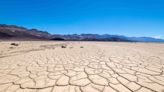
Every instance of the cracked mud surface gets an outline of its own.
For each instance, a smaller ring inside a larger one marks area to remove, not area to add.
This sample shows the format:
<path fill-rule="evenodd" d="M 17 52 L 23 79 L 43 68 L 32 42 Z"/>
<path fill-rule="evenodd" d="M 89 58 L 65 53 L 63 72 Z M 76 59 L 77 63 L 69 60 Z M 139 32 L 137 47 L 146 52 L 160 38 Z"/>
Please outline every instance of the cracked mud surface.
<path fill-rule="evenodd" d="M 17 42 L 20 46 L 9 48 L 11 47 L 10 42 L 0 42 L 0 92 L 164 92 L 164 44 L 158 43 L 125 43 L 103 42 L 40 42 L 38 41 L 34 42 L 30 41 L 25 42 Z M 63 45 L 67 45 L 67 48 L 62 48 L 59 46 Z M 79 47 L 83 46 L 83 48 Z"/>

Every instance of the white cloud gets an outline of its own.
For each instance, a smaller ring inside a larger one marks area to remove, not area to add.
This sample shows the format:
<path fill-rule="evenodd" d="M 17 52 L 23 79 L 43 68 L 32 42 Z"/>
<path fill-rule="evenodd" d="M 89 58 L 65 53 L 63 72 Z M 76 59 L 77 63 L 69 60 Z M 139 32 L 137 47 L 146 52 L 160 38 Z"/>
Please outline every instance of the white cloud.
<path fill-rule="evenodd" d="M 160 39 L 164 39 L 163 36 L 159 35 L 155 35 L 157 36 L 154 36 L 154 38 Z"/>

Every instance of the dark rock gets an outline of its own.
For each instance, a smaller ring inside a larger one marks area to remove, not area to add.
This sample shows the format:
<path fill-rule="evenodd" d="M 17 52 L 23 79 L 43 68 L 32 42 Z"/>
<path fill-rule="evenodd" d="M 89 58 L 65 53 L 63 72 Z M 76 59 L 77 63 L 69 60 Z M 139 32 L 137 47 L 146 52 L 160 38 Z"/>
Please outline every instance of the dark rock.
<path fill-rule="evenodd" d="M 16 46 L 20 45 L 16 43 L 11 43 L 11 45 Z"/>

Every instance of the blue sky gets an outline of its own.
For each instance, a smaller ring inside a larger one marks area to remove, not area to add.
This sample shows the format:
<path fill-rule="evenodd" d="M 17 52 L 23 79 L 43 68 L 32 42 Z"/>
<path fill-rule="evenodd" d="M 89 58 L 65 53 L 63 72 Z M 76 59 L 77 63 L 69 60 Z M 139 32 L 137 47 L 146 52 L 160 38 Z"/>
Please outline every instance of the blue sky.
<path fill-rule="evenodd" d="M 0 0 L 0 24 L 13 24 L 30 28 L 35 28 L 55 34 L 72 34 L 76 33 L 78 34 L 83 33 L 87 33 L 110 34 L 115 34 L 129 36 L 147 36 L 159 38 L 164 38 L 164 0 Z"/>

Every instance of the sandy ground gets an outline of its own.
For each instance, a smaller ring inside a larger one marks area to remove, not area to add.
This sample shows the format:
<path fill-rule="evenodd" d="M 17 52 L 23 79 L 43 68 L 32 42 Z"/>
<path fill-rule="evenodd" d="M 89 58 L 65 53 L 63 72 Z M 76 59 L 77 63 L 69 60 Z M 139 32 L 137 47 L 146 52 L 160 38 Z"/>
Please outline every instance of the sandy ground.
<path fill-rule="evenodd" d="M 1 41 L 0 44 L 0 92 L 164 92 L 164 44 L 160 43 L 125 43 L 117 42 L 119 43 L 111 42 L 64 42 L 26 41 L 15 41 L 19 46 L 12 46 L 11 43 L 15 42 L 5 42 Z M 62 45 L 66 46 L 66 48 L 61 48 Z"/>

